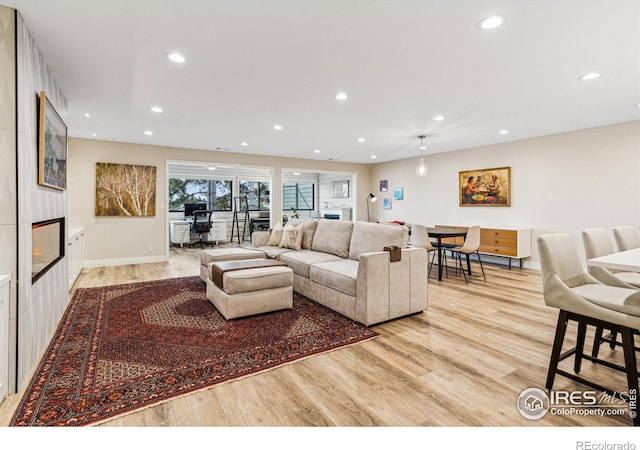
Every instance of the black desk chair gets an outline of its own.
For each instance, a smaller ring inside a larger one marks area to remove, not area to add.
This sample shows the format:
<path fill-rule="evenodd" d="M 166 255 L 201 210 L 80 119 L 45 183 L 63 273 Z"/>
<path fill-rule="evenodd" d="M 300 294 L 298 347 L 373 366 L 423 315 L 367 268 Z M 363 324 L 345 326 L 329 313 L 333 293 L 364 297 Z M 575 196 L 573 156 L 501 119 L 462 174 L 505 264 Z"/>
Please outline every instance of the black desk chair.
<path fill-rule="evenodd" d="M 193 220 L 191 229 L 193 233 L 199 234 L 200 237 L 198 241 L 191 243 L 191 246 L 199 244 L 201 248 L 204 248 L 204 245 L 214 245 L 214 243 L 208 241 L 203 238 L 203 235 L 209 233 L 212 227 L 212 215 L 213 211 L 205 210 L 198 210 L 193 212 Z"/>

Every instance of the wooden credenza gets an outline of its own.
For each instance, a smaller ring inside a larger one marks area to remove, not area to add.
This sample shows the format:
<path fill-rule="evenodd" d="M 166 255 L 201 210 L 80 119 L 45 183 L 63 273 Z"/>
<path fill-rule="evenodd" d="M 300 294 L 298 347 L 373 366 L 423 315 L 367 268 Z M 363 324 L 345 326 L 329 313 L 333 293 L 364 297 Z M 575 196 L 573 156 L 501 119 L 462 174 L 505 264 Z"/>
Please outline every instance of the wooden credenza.
<path fill-rule="evenodd" d="M 480 232 L 480 243 L 479 252 L 486 255 L 505 257 L 509 258 L 509 268 L 511 268 L 511 259 L 519 259 L 520 268 L 522 266 L 522 259 L 531 256 L 531 228 L 509 227 L 481 227 Z M 457 245 L 463 245 L 464 237 L 447 239 L 447 243 Z M 435 227 L 440 227 L 466 230 L 468 227 L 461 226 L 439 225 Z"/>

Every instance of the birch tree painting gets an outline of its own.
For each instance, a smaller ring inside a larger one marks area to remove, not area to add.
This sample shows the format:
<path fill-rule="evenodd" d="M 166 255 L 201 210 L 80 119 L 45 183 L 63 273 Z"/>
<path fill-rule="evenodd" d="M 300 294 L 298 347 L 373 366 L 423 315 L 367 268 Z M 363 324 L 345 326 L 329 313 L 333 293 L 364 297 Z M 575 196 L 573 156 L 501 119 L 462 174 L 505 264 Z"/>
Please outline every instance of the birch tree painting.
<path fill-rule="evenodd" d="M 155 216 L 156 202 L 156 166 L 150 166 L 103 163 L 96 163 L 96 216 Z"/>

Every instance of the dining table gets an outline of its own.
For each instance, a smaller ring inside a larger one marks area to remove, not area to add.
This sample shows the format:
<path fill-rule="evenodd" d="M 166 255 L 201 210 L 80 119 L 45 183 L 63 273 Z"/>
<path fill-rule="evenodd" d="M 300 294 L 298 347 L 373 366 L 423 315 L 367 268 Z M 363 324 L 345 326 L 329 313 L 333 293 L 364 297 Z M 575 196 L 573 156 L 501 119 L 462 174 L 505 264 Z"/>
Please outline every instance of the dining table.
<path fill-rule="evenodd" d="M 628 250 L 614 253 L 594 258 L 588 259 L 586 263 L 590 266 L 602 267 L 612 269 L 631 272 L 640 272 L 640 248 L 636 248 Z"/>
<path fill-rule="evenodd" d="M 467 231 L 463 229 L 459 229 L 436 227 L 427 227 L 427 230 L 429 237 L 436 239 L 438 258 L 438 281 L 442 281 L 442 272 L 443 266 L 442 262 L 443 258 L 443 249 L 448 248 L 447 244 L 443 244 L 442 240 L 447 238 L 462 237 L 466 239 Z"/>

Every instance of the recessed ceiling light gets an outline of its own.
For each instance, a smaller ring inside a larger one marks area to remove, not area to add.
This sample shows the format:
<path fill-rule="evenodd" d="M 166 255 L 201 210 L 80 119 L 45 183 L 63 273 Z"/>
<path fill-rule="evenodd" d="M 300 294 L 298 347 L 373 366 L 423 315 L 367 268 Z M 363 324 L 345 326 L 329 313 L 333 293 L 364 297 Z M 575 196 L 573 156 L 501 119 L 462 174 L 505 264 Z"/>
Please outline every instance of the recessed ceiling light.
<path fill-rule="evenodd" d="M 163 109 L 161 107 L 157 106 L 152 106 L 149 108 L 151 112 L 158 113 L 164 112 L 163 111 Z"/>
<path fill-rule="evenodd" d="M 375 159 L 378 157 L 375 155 L 371 155 L 370 157 L 371 159 Z"/>
<path fill-rule="evenodd" d="M 295 176 L 299 176 L 300 174 L 300 172 L 294 172 L 293 175 Z"/>
<path fill-rule="evenodd" d="M 146 135 L 151 136 L 155 133 L 153 131 L 149 130 L 145 130 L 144 133 Z"/>
<path fill-rule="evenodd" d="M 208 166 L 207 169 L 212 171 L 217 169 L 215 168 L 217 167 L 212 166 Z"/>
<path fill-rule="evenodd" d="M 85 113 L 85 115 L 83 115 L 87 118 L 88 118 L 90 117 L 90 113 Z"/>
<path fill-rule="evenodd" d="M 489 16 L 485 18 L 478 22 L 477 26 L 484 30 L 491 30 L 497 28 L 503 24 L 504 20 L 501 16 L 497 15 L 492 15 L 494 16 Z"/>
<path fill-rule="evenodd" d="M 240 145 L 243 146 L 247 146 L 249 145 L 248 142 L 241 142 Z"/>
<path fill-rule="evenodd" d="M 316 153 L 320 153 L 320 150 L 319 149 L 315 149 L 314 152 L 314 153 L 318 154 Z"/>
<path fill-rule="evenodd" d="M 581 80 L 591 80 L 599 78 L 603 74 L 596 72 L 591 72 L 582 75 L 578 78 Z"/>
<path fill-rule="evenodd" d="M 279 131 L 283 129 L 283 127 L 281 125 L 277 124 L 273 126 L 273 129 L 277 131 Z"/>
<path fill-rule="evenodd" d="M 335 94 L 335 98 L 342 101 L 348 99 L 348 95 L 346 93 L 342 92 Z"/>
<path fill-rule="evenodd" d="M 356 140 L 359 142 L 365 142 L 365 138 L 363 137 L 361 137 Z"/>
<path fill-rule="evenodd" d="M 510 132 L 506 129 L 502 129 L 504 130 L 500 130 L 498 133 L 498 134 L 503 135 L 505 135 L 509 133 Z"/>
<path fill-rule="evenodd" d="M 437 115 L 433 117 L 432 120 L 437 121 L 441 121 L 445 119 L 447 117 L 443 115 Z"/>
<path fill-rule="evenodd" d="M 92 136 L 95 137 L 98 135 L 96 133 L 92 133 Z"/>
<path fill-rule="evenodd" d="M 166 54 L 166 57 L 170 60 L 177 63 L 183 63 L 187 60 L 184 56 L 179 53 L 173 52 Z"/>

